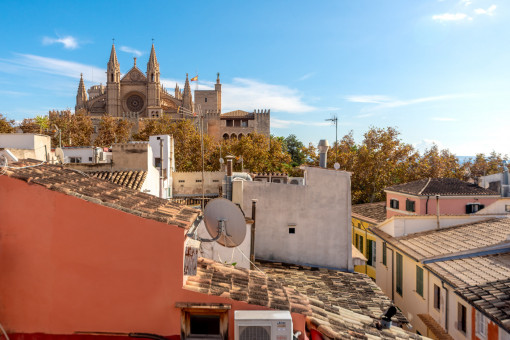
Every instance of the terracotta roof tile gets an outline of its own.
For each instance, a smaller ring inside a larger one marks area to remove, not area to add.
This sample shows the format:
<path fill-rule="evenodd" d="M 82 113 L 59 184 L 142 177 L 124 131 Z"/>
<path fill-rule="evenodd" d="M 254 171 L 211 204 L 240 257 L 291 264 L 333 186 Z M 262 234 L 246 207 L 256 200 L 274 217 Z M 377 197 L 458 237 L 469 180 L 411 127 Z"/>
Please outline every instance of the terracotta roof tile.
<path fill-rule="evenodd" d="M 13 164 L 6 171 L 6 175 L 29 183 L 41 185 L 48 189 L 60 192 L 132 214 L 187 229 L 195 220 L 199 211 L 179 204 L 112 183 L 76 170 L 65 168 L 61 166 L 46 164 L 35 166 L 40 163 L 30 160 L 23 160 Z"/>
<path fill-rule="evenodd" d="M 414 195 L 425 196 L 439 195 L 448 196 L 479 196 L 494 195 L 499 196 L 499 193 L 488 189 L 483 188 L 475 184 L 468 183 L 455 178 L 429 178 L 396 185 L 384 189 L 390 191 Z"/>
<path fill-rule="evenodd" d="M 313 269 L 300 266 L 265 263 L 258 262 L 257 266 L 265 272 L 234 268 L 203 258 L 198 258 L 197 276 L 188 277 L 183 288 L 206 294 L 215 295 L 256 305 L 298 313 L 306 315 L 321 333 L 333 339 L 365 339 L 369 338 L 380 339 L 424 339 L 419 336 L 394 326 L 386 330 L 379 330 L 376 326 L 376 321 L 381 315 L 384 308 L 390 304 L 389 300 L 368 276 L 362 274 Z M 400 312 L 396 319 L 403 322 L 407 322 Z"/>
<path fill-rule="evenodd" d="M 386 202 L 376 202 L 374 203 L 369 203 L 352 205 L 352 213 L 353 217 L 357 217 L 369 219 L 371 223 L 372 221 L 377 224 L 383 222 L 386 218 Z"/>
<path fill-rule="evenodd" d="M 87 172 L 89 175 L 112 182 L 123 186 L 129 188 L 140 191 L 147 176 L 147 171 L 94 171 L 92 172 Z"/>

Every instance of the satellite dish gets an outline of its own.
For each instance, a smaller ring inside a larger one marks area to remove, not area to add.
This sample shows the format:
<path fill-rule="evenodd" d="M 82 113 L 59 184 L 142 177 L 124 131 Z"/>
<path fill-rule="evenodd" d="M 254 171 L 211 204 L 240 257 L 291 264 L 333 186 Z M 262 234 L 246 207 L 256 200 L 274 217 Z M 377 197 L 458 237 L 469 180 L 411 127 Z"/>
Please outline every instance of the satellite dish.
<path fill-rule="evenodd" d="M 220 164 L 224 164 L 224 159 L 222 158 L 220 158 L 219 161 Z"/>
<path fill-rule="evenodd" d="M 340 165 L 337 161 L 334 165 L 334 169 L 337 170 L 340 168 Z"/>
<path fill-rule="evenodd" d="M 239 245 L 244 241 L 246 234 L 246 222 L 243 214 L 239 208 L 235 204 L 228 200 L 223 198 L 217 198 L 210 201 L 205 208 L 204 215 L 204 223 L 208 232 L 213 239 L 209 241 L 215 241 L 226 247 L 235 247 Z M 200 239 L 203 241 L 207 241 L 207 240 Z"/>
<path fill-rule="evenodd" d="M 56 148 L 55 151 L 55 155 L 59 163 L 64 164 L 64 156 L 63 149 L 61 148 Z"/>

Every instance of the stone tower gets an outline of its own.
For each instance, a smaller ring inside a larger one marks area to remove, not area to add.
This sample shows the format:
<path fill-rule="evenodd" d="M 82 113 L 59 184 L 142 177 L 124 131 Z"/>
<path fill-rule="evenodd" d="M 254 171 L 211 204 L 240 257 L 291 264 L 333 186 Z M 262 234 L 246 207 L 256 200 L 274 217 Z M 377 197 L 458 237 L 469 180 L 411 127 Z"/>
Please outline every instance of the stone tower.
<path fill-rule="evenodd" d="M 188 75 L 186 72 L 186 79 L 184 88 L 183 99 L 183 106 L 184 108 L 192 111 L 193 110 L 192 103 L 192 97 L 190 85 L 188 77 Z"/>
<path fill-rule="evenodd" d="M 79 109 L 86 108 L 86 104 L 88 99 L 83 79 L 83 74 L 80 74 L 80 79 L 76 100 L 75 112 L 79 110 Z"/>
<path fill-rule="evenodd" d="M 149 107 L 160 107 L 160 76 L 159 63 L 158 63 L 155 51 L 154 44 L 152 44 L 149 60 L 147 64 L 147 103 Z"/>
<path fill-rule="evenodd" d="M 217 108 L 218 112 L 222 113 L 221 112 L 221 87 L 220 78 L 220 74 L 218 71 L 215 87 L 216 94 Z"/>
<path fill-rule="evenodd" d="M 107 113 L 113 116 L 117 116 L 121 113 L 120 96 L 120 66 L 118 62 L 116 54 L 115 45 L 112 43 L 112 47 L 109 61 L 107 65 L 107 87 L 106 85 L 107 102 L 106 113 Z"/>

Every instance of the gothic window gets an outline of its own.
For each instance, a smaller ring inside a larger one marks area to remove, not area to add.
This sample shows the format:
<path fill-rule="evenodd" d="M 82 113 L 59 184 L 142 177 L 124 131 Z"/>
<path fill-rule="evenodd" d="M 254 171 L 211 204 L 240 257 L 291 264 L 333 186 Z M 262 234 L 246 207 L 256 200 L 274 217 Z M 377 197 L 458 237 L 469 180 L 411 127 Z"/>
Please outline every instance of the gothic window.
<path fill-rule="evenodd" d="M 155 80 L 154 74 L 153 72 L 151 75 L 151 81 L 154 82 L 155 81 L 154 78 Z"/>
<path fill-rule="evenodd" d="M 223 136 L 224 141 L 225 140 L 228 140 L 229 138 L 229 136 L 226 132 Z"/>
<path fill-rule="evenodd" d="M 207 102 L 207 98 L 204 98 L 205 102 Z"/>
<path fill-rule="evenodd" d="M 237 137 L 240 139 L 244 137 L 243 134 L 241 134 Z"/>
<path fill-rule="evenodd" d="M 233 134 L 229 137 L 232 139 L 236 140 L 237 138 L 238 137 L 234 134 Z"/>
<path fill-rule="evenodd" d="M 115 81 L 114 80 L 114 76 L 112 72 L 111 77 L 111 82 Z"/>

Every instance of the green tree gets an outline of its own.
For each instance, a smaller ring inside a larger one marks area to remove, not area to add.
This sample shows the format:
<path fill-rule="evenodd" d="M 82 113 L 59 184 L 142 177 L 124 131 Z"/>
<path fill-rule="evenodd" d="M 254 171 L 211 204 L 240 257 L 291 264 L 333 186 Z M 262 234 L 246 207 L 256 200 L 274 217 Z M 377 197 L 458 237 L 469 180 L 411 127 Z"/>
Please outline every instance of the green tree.
<path fill-rule="evenodd" d="M 298 166 L 304 163 L 306 159 L 306 157 L 303 149 L 304 147 L 303 143 L 297 139 L 297 138 L 294 134 L 290 134 L 284 141 L 286 146 L 286 150 L 290 155 L 292 160 L 291 165 L 294 167 Z"/>

